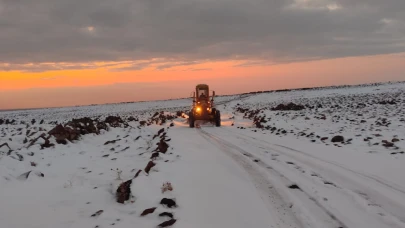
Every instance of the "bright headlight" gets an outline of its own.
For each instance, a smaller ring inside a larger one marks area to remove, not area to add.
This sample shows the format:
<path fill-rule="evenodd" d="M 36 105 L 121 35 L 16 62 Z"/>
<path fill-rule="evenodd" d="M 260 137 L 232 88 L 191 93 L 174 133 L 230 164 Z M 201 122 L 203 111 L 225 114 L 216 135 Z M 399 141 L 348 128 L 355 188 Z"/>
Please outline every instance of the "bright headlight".
<path fill-rule="evenodd" d="M 197 112 L 200 112 L 201 110 L 200 106 L 199 108 L 198 106 L 196 109 Z"/>

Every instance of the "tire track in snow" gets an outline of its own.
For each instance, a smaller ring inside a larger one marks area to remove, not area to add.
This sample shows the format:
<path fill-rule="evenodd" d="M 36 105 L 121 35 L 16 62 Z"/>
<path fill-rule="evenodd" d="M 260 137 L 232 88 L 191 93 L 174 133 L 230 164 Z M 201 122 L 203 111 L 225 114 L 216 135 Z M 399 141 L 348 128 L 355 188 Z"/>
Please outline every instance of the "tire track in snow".
<path fill-rule="evenodd" d="M 388 181 L 384 181 L 375 176 L 366 174 L 358 171 L 353 170 L 337 163 L 328 161 L 314 156 L 309 154 L 302 151 L 296 150 L 295 149 L 284 146 L 283 145 L 273 144 L 275 146 L 281 147 L 289 150 L 292 151 L 303 154 L 304 155 L 321 161 L 332 165 L 337 166 L 341 168 L 356 174 L 375 181 L 376 182 L 392 189 L 398 192 L 405 194 L 405 190 L 399 187 L 392 183 L 388 183 Z"/>
<path fill-rule="evenodd" d="M 211 142 L 214 141 L 219 145 L 220 149 L 228 154 L 245 169 L 250 175 L 257 176 L 261 175 L 260 172 L 255 169 L 254 165 L 256 164 L 265 170 L 270 174 L 280 179 L 286 185 L 285 187 L 286 191 L 289 185 L 291 189 L 293 189 L 294 183 L 282 174 L 272 168 L 272 167 L 256 158 L 254 155 L 246 151 L 239 147 L 224 140 L 201 129 L 199 130 L 206 139 Z M 319 219 L 314 223 L 319 223 L 321 220 L 324 224 L 319 227 L 327 228 L 325 227 L 342 228 L 347 228 L 347 226 L 341 221 L 331 212 L 321 204 L 314 198 L 309 194 L 297 186 L 295 193 L 299 195 L 300 199 L 303 200 L 306 205 L 317 211 Z M 279 192 L 273 188 L 269 189 L 261 189 L 265 191 L 264 195 L 265 194 L 270 194 L 279 198 L 279 204 L 282 203 L 283 199 Z M 259 181 L 263 181 L 263 178 L 271 186 L 271 182 L 264 176 L 261 176 Z M 304 226 L 313 228 L 315 224 L 311 224 L 307 222 Z M 295 213 L 290 209 L 283 209 L 288 211 L 291 214 Z M 233 153 L 230 149 L 237 151 L 239 153 Z M 254 161 L 246 159 L 246 157 L 252 158 Z M 297 219 L 296 214 L 293 220 Z M 278 216 L 282 216 L 280 212 Z M 290 205 L 289 208 L 290 208 L 294 205 Z"/>
<path fill-rule="evenodd" d="M 273 144 L 266 141 L 249 136 L 234 132 L 231 133 L 236 133 L 237 134 L 245 136 L 243 137 L 248 137 L 257 141 L 268 144 L 268 145 L 280 147 L 292 151 L 290 152 L 300 153 L 300 154 L 322 162 L 327 163 L 353 173 L 354 174 L 359 175 L 374 181 L 387 187 L 400 193 L 405 194 L 405 190 L 398 186 L 396 186 L 392 183 L 388 183 L 388 181 L 381 180 L 380 178 L 357 171 L 354 170 L 346 167 L 340 164 L 322 159 L 302 151 L 297 150 L 289 147 L 277 144 Z M 281 151 L 274 148 L 269 148 L 269 147 L 267 148 L 284 154 L 286 153 L 281 152 Z"/>
<path fill-rule="evenodd" d="M 355 180 L 329 168 L 321 167 L 323 162 L 334 166 L 348 172 L 358 174 L 369 181 L 368 175 L 365 176 L 353 170 L 347 168 L 341 165 L 336 165 L 332 162 L 324 161 L 324 160 L 308 154 L 304 152 L 292 149 L 295 152 L 299 152 L 299 155 L 308 155 L 309 157 L 321 162 L 322 163 L 315 163 L 309 160 L 300 158 L 295 155 L 290 154 L 275 148 L 269 146 L 265 146 L 263 143 L 267 145 L 274 145 L 269 142 L 239 133 L 227 130 L 227 133 L 231 133 L 241 140 L 245 140 L 248 144 L 252 142 L 260 144 L 256 146 L 263 149 L 277 152 L 291 159 L 288 160 L 298 161 L 309 167 L 315 168 L 316 167 L 321 170 L 324 170 L 331 175 L 331 174 L 346 182 L 343 185 L 348 184 L 354 186 L 352 190 L 350 187 L 342 188 L 342 182 L 338 188 L 345 191 L 350 197 L 357 196 L 367 201 L 369 206 L 376 206 L 382 209 L 384 213 L 379 216 L 391 215 L 396 221 L 395 224 L 390 224 L 396 227 L 405 227 L 405 218 L 401 213 L 404 209 L 404 207 L 389 199 L 385 195 L 368 185 L 362 184 Z M 382 184 L 382 187 L 387 187 L 393 191 L 398 192 L 396 188 L 391 188 L 391 186 L 386 184 Z M 278 158 L 273 160 L 279 162 Z M 381 184 L 378 180 L 377 184 Z M 400 194 L 403 191 L 399 191 Z"/>
<path fill-rule="evenodd" d="M 288 204 L 283 199 L 277 190 L 273 186 L 273 185 L 263 173 L 259 169 L 255 168 L 251 161 L 246 160 L 242 154 L 235 153 L 231 151 L 229 147 L 206 134 L 200 129 L 196 130 L 201 134 L 201 136 L 218 148 L 227 155 L 229 156 L 239 165 L 247 172 L 252 179 L 253 183 L 258 190 L 270 213 L 275 222 L 276 226 L 271 225 L 271 227 L 276 228 L 301 228 L 305 227 L 296 217 L 291 210 Z"/>

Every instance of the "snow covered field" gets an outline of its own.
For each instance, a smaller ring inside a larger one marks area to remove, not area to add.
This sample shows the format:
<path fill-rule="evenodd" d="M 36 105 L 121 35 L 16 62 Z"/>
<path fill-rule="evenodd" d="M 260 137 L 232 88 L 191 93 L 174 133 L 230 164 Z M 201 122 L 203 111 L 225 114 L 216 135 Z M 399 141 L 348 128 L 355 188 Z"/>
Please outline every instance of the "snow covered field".
<path fill-rule="evenodd" d="M 62 108 L 0 112 L 0 171 L 0 227 L 10 228 L 155 227 L 229 227 L 236 228 L 241 227 L 366 228 L 405 227 L 405 83 L 390 83 L 380 85 L 289 91 L 226 96 L 217 99 L 222 116 L 222 126 L 218 128 L 207 124 L 195 129 L 188 128 L 186 112 L 192 103 L 189 99 Z"/>

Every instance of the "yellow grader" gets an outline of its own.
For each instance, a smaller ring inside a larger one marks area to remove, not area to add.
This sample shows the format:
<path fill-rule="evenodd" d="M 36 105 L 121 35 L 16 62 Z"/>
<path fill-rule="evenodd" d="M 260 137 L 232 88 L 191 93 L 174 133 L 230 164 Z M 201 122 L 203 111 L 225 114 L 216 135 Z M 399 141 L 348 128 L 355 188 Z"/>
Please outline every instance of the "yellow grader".
<path fill-rule="evenodd" d="M 217 127 L 221 126 L 221 120 L 220 111 L 216 109 L 214 104 L 215 90 L 210 98 L 209 91 L 209 86 L 205 84 L 197 84 L 195 90 L 193 94 L 193 103 L 192 108 L 189 113 L 189 124 L 190 128 L 195 127 L 195 121 L 201 121 L 214 123 Z"/>

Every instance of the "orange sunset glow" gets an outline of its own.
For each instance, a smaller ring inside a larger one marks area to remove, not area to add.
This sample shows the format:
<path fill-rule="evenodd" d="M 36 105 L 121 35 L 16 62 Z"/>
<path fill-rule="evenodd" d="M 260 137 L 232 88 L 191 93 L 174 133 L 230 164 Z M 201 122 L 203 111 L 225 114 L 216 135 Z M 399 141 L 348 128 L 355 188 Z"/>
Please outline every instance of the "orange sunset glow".
<path fill-rule="evenodd" d="M 380 56 L 357 57 L 273 65 L 264 66 L 260 65 L 244 66 L 236 66 L 242 63 L 238 61 L 211 62 L 189 66 L 181 66 L 163 70 L 158 70 L 151 68 L 134 71 L 115 72 L 111 69 L 65 70 L 34 73 L 18 72 L 2 72 L 0 79 L 1 98 L 0 102 L 2 109 L 12 109 L 24 107 L 32 108 L 74 105 L 99 104 L 114 102 L 188 97 L 195 83 L 204 82 L 210 83 L 221 94 L 230 94 L 262 90 L 307 87 L 389 81 L 396 81 L 404 79 L 403 55 L 382 55 Z M 87 98 L 83 98 L 86 89 L 93 91 L 100 91 L 97 96 L 93 96 L 89 93 Z M 56 102 L 54 96 L 57 96 L 59 101 L 64 103 Z M 37 98 L 31 100 L 32 96 Z M 138 84 L 143 86 L 139 88 Z"/>

